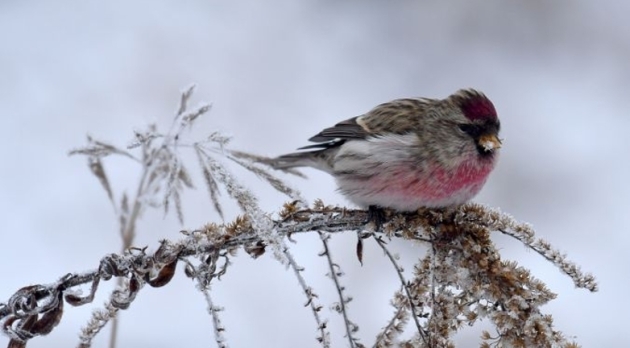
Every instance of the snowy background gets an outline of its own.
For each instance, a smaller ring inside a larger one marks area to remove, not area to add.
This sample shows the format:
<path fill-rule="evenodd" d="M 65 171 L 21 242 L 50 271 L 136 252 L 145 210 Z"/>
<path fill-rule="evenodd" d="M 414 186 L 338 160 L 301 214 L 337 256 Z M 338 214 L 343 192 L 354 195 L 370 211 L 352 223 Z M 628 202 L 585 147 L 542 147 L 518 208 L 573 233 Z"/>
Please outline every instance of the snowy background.
<path fill-rule="evenodd" d="M 477 201 L 496 206 L 535 226 L 538 233 L 597 276 L 602 291 L 594 294 L 574 288 L 569 278 L 515 241 L 496 235 L 504 256 L 528 267 L 560 296 L 542 310 L 554 315 L 556 327 L 586 347 L 630 347 L 627 332 L 630 224 L 630 142 L 628 138 L 630 99 L 630 2 L 624 1 L 400 1 L 396 2 L 255 0 L 237 1 L 65 1 L 0 0 L 0 28 L 0 303 L 25 284 L 52 282 L 65 273 L 96 267 L 101 256 L 119 250 L 120 242 L 111 207 L 96 179 L 89 172 L 84 158 L 68 158 L 67 151 L 85 143 L 85 134 L 125 146 L 133 132 L 152 122 L 168 127 L 181 90 L 196 82 L 195 102 L 212 101 L 213 109 L 197 127 L 193 137 L 221 130 L 234 136 L 233 148 L 273 155 L 293 150 L 322 128 L 364 112 L 380 102 L 407 96 L 444 97 L 463 86 L 482 89 L 494 102 L 501 118 L 504 143 L 501 161 Z M 254 262 L 242 252 L 224 279 L 213 286 L 214 301 L 228 309 L 222 315 L 230 347 L 316 347 L 314 322 L 294 277 L 268 255 Z M 203 299 L 180 271 L 170 285 L 159 289 L 145 288 L 129 310 L 122 313 L 119 347 L 213 347 L 213 335 Z M 387 301 L 398 286 L 390 265 L 374 245 L 367 245 L 364 268 L 354 258 L 354 237 L 334 236 L 334 252 L 347 275 L 342 280 L 355 299 L 349 309 L 367 345 L 393 312 Z M 336 300 L 324 260 L 315 256 L 322 246 L 315 237 L 300 238 L 293 251 L 326 307 Z M 69 347 L 77 344 L 77 335 L 93 307 L 67 308 L 61 324 L 49 337 L 34 339 L 28 347 Z M 180 227 L 173 217 L 149 211 L 140 224 L 136 245 L 155 247 L 160 238 L 177 238 Z M 310 199 L 321 198 L 328 203 L 345 204 L 328 175 L 308 170 L 309 180 L 287 178 Z M 185 196 L 186 227 L 193 228 L 217 219 L 203 191 Z M 135 168 L 120 160 L 106 161 L 115 190 L 130 189 L 136 182 Z M 268 211 L 275 211 L 285 199 L 248 174 L 242 174 Z M 408 243 L 393 243 L 406 261 L 415 260 L 425 249 Z M 463 348 L 477 346 L 479 328 L 464 331 L 457 339 Z M 346 347 L 341 331 L 334 332 L 334 347 Z M 96 306 L 100 305 L 112 284 L 103 284 Z M 323 313 L 336 327 L 340 316 L 327 310 Z M 95 341 L 95 347 L 107 347 L 106 331 Z M 9 341 L 0 336 L 0 347 Z"/>

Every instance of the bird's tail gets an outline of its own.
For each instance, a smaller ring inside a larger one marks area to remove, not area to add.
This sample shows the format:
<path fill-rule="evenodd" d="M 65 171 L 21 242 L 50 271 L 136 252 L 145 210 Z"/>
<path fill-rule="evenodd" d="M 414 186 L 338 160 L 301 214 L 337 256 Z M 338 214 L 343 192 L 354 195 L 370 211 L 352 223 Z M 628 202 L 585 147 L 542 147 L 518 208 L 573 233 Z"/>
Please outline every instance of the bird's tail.
<path fill-rule="evenodd" d="M 322 170 L 326 172 L 331 172 L 332 168 L 329 163 L 328 159 L 328 155 L 323 149 L 318 151 L 308 151 L 291 153 L 274 158 L 267 159 L 262 162 L 274 168 L 274 169 L 283 170 L 291 169 L 299 167 L 310 167 Z"/>

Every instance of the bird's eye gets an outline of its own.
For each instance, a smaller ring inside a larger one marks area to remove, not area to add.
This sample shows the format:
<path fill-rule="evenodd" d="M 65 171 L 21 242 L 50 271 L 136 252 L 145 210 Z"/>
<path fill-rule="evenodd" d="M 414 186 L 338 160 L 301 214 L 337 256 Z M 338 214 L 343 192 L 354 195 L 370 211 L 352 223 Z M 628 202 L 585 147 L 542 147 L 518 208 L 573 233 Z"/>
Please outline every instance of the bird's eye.
<path fill-rule="evenodd" d="M 460 130 L 461 130 L 465 133 L 474 138 L 480 135 L 480 131 L 479 127 L 474 125 L 468 124 L 459 124 L 458 126 Z"/>

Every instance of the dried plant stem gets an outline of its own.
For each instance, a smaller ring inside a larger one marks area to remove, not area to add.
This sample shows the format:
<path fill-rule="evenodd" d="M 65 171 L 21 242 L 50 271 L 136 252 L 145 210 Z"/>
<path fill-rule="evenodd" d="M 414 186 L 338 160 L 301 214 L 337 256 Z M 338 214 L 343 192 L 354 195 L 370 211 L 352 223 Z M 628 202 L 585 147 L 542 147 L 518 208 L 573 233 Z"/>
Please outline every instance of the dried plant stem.
<path fill-rule="evenodd" d="M 324 348 L 330 348 L 330 335 L 327 329 L 327 323 L 320 318 L 319 311 L 321 310 L 321 306 L 317 304 L 314 300 L 317 296 L 313 291 L 312 287 L 308 286 L 302 274 L 303 268 L 298 265 L 289 250 L 285 247 L 284 252 L 289 265 L 293 271 L 303 291 L 307 298 L 307 303 L 306 305 L 310 307 L 316 322 L 318 331 L 320 335 L 317 339 Z"/>
<path fill-rule="evenodd" d="M 350 347 L 356 348 L 355 340 L 352 335 L 353 330 L 351 327 L 352 323 L 351 323 L 347 314 L 346 304 L 347 300 L 344 296 L 343 291 L 344 287 L 340 283 L 338 277 L 338 273 L 339 271 L 335 269 L 336 265 L 332 259 L 332 258 L 328 244 L 329 235 L 321 232 L 318 232 L 324 247 L 324 252 L 322 253 L 326 256 L 330 271 L 330 275 L 334 283 L 338 293 L 339 299 L 339 307 L 343 317 L 347 336 L 350 343 Z"/>
<path fill-rule="evenodd" d="M 497 209 L 492 209 L 476 203 L 470 203 L 463 206 L 460 210 L 458 218 L 465 222 L 478 224 L 492 230 L 499 231 L 521 242 L 526 246 L 540 255 L 552 263 L 571 278 L 576 287 L 588 289 L 590 291 L 594 292 L 598 290 L 598 286 L 596 281 L 592 274 L 582 272 L 579 266 L 575 263 L 567 259 L 567 256 L 551 246 L 549 243 L 540 238 L 536 238 L 534 231 L 530 224 L 517 222 L 514 218 L 507 214 L 503 213 Z"/>
<path fill-rule="evenodd" d="M 111 303 L 106 303 L 104 310 L 96 310 L 92 313 L 92 317 L 85 327 L 81 331 L 80 338 L 79 336 L 80 342 L 77 348 L 86 348 L 91 347 L 92 341 L 94 338 L 107 323 L 116 318 L 119 309 L 111 305 Z"/>
<path fill-rule="evenodd" d="M 145 184 L 149 173 L 149 169 L 146 163 L 143 163 L 143 169 L 139 184 L 137 188 L 130 216 L 126 219 L 118 219 L 121 223 L 121 238 L 122 240 L 121 253 L 124 253 L 128 249 L 132 247 L 135 237 L 135 229 L 136 223 L 140 215 L 142 207 L 141 197 L 144 195 L 146 189 Z M 111 319 L 111 326 L 109 344 L 109 348 L 116 348 L 117 342 L 117 334 L 119 322 L 117 315 L 114 315 Z M 117 287 L 122 287 L 124 278 L 117 278 Z M 120 214 L 124 214 L 125 212 L 121 210 Z"/>
<path fill-rule="evenodd" d="M 374 239 L 384 252 L 394 267 L 399 278 L 403 289 L 406 295 L 410 310 L 418 333 L 424 343 L 427 344 L 427 340 L 426 335 L 423 328 L 418 319 L 419 315 L 416 310 L 416 306 L 414 303 L 409 287 L 409 283 L 405 279 L 401 268 L 396 260 L 384 243 L 380 236 L 374 235 Z"/>
<path fill-rule="evenodd" d="M 407 318 L 409 314 L 403 304 L 398 305 L 394 304 L 396 310 L 393 317 L 389 321 L 386 325 L 377 336 L 373 348 L 381 347 L 385 343 L 391 346 L 392 342 L 388 339 L 387 335 L 393 330 L 394 330 L 397 323 L 403 318 Z"/>
<path fill-rule="evenodd" d="M 109 343 L 109 348 L 114 348 L 116 347 L 117 337 L 118 325 L 119 321 L 116 315 L 114 315 L 111 320 L 111 327 Z M 120 285 L 120 279 L 117 284 Z"/>
<path fill-rule="evenodd" d="M 431 248 L 430 265 L 431 263 L 430 272 L 430 278 L 431 282 L 430 293 L 431 298 L 430 305 L 431 313 L 429 317 L 428 323 L 429 333 L 429 347 L 433 347 L 433 335 L 432 329 L 433 325 L 430 324 L 435 320 L 436 307 L 436 298 L 437 278 L 437 274 L 436 255 L 437 253 L 435 245 L 431 244 Z"/>
<path fill-rule="evenodd" d="M 216 344 L 217 342 L 217 347 L 222 348 L 228 348 L 225 337 L 223 333 L 225 330 L 218 314 L 218 312 L 224 310 L 216 306 L 213 302 L 209 289 L 203 287 L 201 290 L 208 306 L 207 309 L 212 318 L 213 328 L 215 339 Z M 199 282 L 199 286 L 201 286 L 201 282 Z"/>

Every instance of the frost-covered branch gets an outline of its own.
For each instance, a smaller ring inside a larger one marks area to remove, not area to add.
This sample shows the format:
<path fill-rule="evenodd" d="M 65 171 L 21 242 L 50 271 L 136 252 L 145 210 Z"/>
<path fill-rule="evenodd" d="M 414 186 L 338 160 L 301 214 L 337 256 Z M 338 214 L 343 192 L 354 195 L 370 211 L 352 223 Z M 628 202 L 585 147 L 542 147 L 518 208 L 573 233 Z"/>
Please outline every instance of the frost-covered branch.
<path fill-rule="evenodd" d="M 319 256 L 325 256 L 329 267 L 329 276 L 333 281 L 339 297 L 339 302 L 333 304 L 333 309 L 337 312 L 342 314 L 345 327 L 346 335 L 352 348 L 357 348 L 358 340 L 353 334 L 358 331 L 358 326 L 349 319 L 347 308 L 348 303 L 351 302 L 352 298 L 344 295 L 345 287 L 341 285 L 339 278 L 343 276 L 343 272 L 338 264 L 336 264 L 333 260 L 328 243 L 330 237 L 327 233 L 318 232 L 324 248 L 324 251 L 320 252 Z"/>
<path fill-rule="evenodd" d="M 320 314 L 323 307 L 314 301 L 318 297 L 313 288 L 307 285 L 306 281 L 301 274 L 305 269 L 299 266 L 288 249 L 284 251 L 290 267 L 293 270 L 304 293 L 307 298 L 307 303 L 304 305 L 310 307 L 314 316 L 319 334 L 317 337 L 317 341 L 321 344 L 323 348 L 330 348 L 330 333 L 327 327 L 328 325 L 327 321 L 322 320 Z"/>
<path fill-rule="evenodd" d="M 207 304 L 207 309 L 212 319 L 214 335 L 215 335 L 215 340 L 218 348 L 228 348 L 224 334 L 225 329 L 221 321 L 218 313 L 224 310 L 224 308 L 215 305 L 212 299 L 209 289 L 205 288 L 201 290 L 203 294 Z"/>
<path fill-rule="evenodd" d="M 490 239 L 490 226 L 495 226 L 498 216 L 496 211 L 477 204 L 469 204 L 453 210 L 429 210 L 417 213 L 390 213 L 382 231 L 373 232 L 378 235 L 424 242 L 433 239 L 434 259 L 424 257 L 417 266 L 408 287 L 410 293 L 404 296 L 406 301 L 417 306 L 417 315 L 433 309 L 434 328 L 425 320 L 418 322 L 422 329 L 446 339 L 465 323 L 471 323 L 484 316 L 495 322 L 502 342 L 542 344 L 546 342 L 568 347 L 562 335 L 552 328 L 552 318 L 539 312 L 539 307 L 555 297 L 543 284 L 513 262 L 503 261 Z M 197 230 L 186 231 L 183 238 L 177 241 L 163 241 L 153 254 L 143 248 L 105 256 L 97 269 L 89 272 L 64 276 L 56 284 L 31 286 L 21 289 L 0 306 L 0 319 L 4 332 L 17 342 L 48 333 L 61 318 L 61 305 L 64 301 L 72 305 L 82 305 L 91 301 L 100 281 L 116 277 L 124 277 L 130 280 L 127 293 L 112 296 L 111 307 L 126 309 L 144 284 L 157 288 L 169 283 L 180 261 L 190 262 L 192 257 L 208 267 L 186 268 L 187 275 L 211 282 L 227 272 L 224 267 L 216 267 L 221 254 L 242 248 L 254 256 L 265 253 L 267 238 L 259 234 L 247 217 L 241 217 L 229 224 L 209 224 Z M 286 204 L 278 220 L 268 220 L 271 231 L 280 238 L 318 231 L 333 233 L 369 229 L 373 224 L 366 224 L 368 212 L 327 206 L 318 201 L 313 208 L 299 210 L 295 204 Z M 78 296 L 72 289 L 86 283 L 93 283 L 87 296 Z M 596 292 L 596 284 L 576 281 L 576 285 Z M 428 276 L 438 283 L 438 293 L 433 293 L 427 282 Z M 508 224 L 506 230 L 521 229 L 521 224 Z M 427 346 L 421 339 L 414 341 L 417 346 Z M 433 226 L 434 232 L 427 231 L 426 226 Z M 50 313 L 54 313 L 56 319 L 51 321 Z"/>

